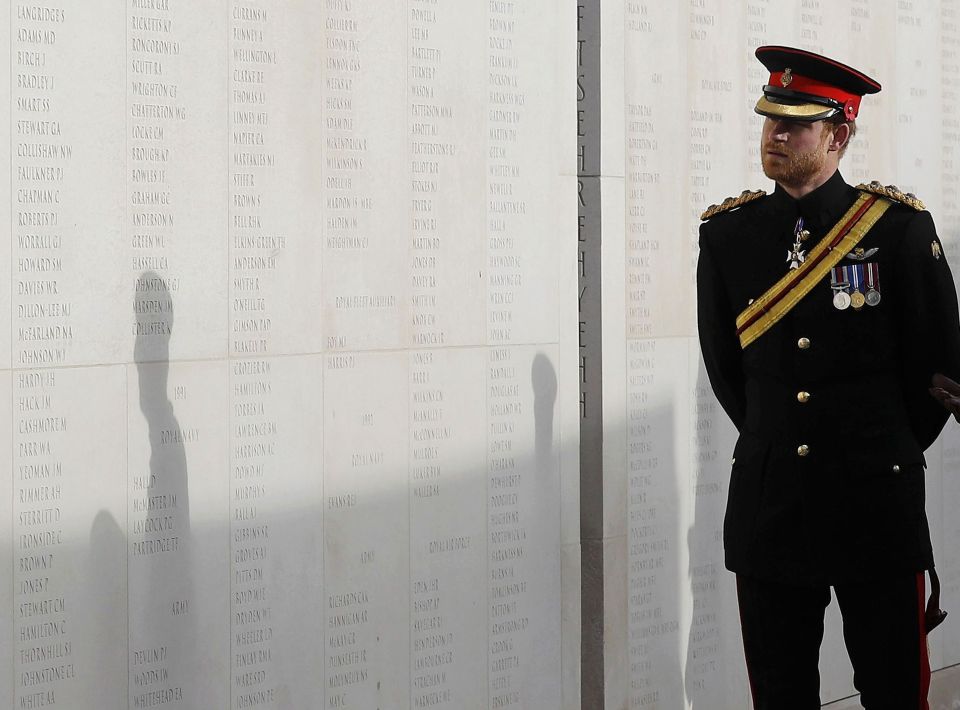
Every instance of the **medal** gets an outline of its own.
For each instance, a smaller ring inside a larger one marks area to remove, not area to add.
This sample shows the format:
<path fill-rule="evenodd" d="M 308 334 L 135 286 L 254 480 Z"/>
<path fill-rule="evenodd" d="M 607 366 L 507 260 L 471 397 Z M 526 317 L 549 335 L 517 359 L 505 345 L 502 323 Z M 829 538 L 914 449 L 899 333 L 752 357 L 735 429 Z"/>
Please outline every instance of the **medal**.
<path fill-rule="evenodd" d="M 865 296 L 862 291 L 863 277 L 863 264 L 856 264 L 849 267 L 849 273 L 851 278 L 853 290 L 850 295 L 851 306 L 856 310 L 861 309 L 866 302 Z"/>
<path fill-rule="evenodd" d="M 799 217 L 795 225 L 794 236 L 794 242 L 790 250 L 788 250 L 786 262 L 787 261 L 790 270 L 797 269 L 805 260 L 805 251 L 800 249 L 801 245 L 811 235 L 808 230 L 803 229 L 803 218 Z"/>
<path fill-rule="evenodd" d="M 881 300 L 881 295 L 879 289 L 879 272 L 877 263 L 869 263 L 865 265 L 866 271 L 867 291 L 865 295 L 866 304 L 870 306 L 875 306 L 879 304 Z"/>
<path fill-rule="evenodd" d="M 831 288 L 834 292 L 833 299 L 833 304 L 836 309 L 841 310 L 845 310 L 851 306 L 851 297 L 847 291 L 850 285 L 847 272 L 847 267 L 836 266 L 831 269 Z"/>

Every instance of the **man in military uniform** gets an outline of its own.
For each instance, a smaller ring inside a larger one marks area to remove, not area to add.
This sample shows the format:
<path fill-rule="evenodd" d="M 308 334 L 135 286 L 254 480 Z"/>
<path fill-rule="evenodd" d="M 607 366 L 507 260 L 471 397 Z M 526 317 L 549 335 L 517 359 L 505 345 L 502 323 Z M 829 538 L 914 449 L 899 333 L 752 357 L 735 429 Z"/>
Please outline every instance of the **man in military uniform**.
<path fill-rule="evenodd" d="M 767 46 L 755 53 L 772 75 L 755 110 L 765 117 L 760 148 L 764 172 L 777 183 L 773 193 L 747 192 L 705 212 L 697 277 L 700 340 L 706 368 L 717 398 L 738 429 L 724 528 L 725 565 L 736 574 L 746 659 L 756 710 L 814 710 L 820 707 L 818 662 L 825 610 L 833 588 L 843 616 L 845 643 L 855 671 L 854 682 L 866 710 L 926 710 L 929 679 L 926 632 L 941 620 L 938 588 L 925 609 L 925 573 L 934 567 L 924 503 L 924 450 L 936 439 L 948 414 L 930 394 L 931 379 L 936 372 L 956 377 L 960 356 L 960 329 L 955 286 L 931 217 L 917 198 L 877 183 L 852 187 L 839 175 L 839 162 L 854 132 L 862 96 L 880 91 L 880 84 L 855 69 L 804 50 Z"/>

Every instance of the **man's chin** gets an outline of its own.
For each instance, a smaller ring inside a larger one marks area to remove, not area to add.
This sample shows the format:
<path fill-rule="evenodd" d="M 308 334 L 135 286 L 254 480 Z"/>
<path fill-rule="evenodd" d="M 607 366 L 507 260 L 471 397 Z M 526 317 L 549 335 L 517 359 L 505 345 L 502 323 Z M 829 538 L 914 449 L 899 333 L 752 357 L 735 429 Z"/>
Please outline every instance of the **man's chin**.
<path fill-rule="evenodd" d="M 782 182 L 790 177 L 790 173 L 789 166 L 774 164 L 766 159 L 762 160 L 762 168 L 766 177 L 777 182 Z"/>
<path fill-rule="evenodd" d="M 798 165 L 792 161 L 778 163 L 764 159 L 761 164 L 766 177 L 786 187 L 799 187 L 804 185 L 817 174 L 819 168 L 815 166 L 806 166 Z"/>

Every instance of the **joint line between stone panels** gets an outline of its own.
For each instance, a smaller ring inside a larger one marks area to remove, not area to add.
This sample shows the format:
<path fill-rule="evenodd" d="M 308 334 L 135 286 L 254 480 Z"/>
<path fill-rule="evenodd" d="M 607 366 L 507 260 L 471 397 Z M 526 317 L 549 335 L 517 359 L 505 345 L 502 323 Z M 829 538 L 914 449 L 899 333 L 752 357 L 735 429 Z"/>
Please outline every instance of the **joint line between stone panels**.
<path fill-rule="evenodd" d="M 131 543 L 130 532 L 130 461 L 129 442 L 130 436 L 129 425 L 130 421 L 129 408 L 129 364 L 124 368 L 126 452 L 126 477 L 125 526 L 124 531 L 127 542 L 125 572 L 126 590 L 126 651 L 125 655 L 126 665 L 126 700 L 129 705 L 131 695 L 130 678 L 131 674 L 130 649 L 130 555 L 129 548 Z M 123 190 L 121 194 L 121 223 L 120 227 L 121 243 L 125 243 L 124 236 L 127 219 L 126 179 L 129 172 L 129 132 L 125 124 L 123 134 L 124 150 L 123 156 L 124 169 Z M 126 94 L 129 83 L 129 43 L 125 35 L 124 40 L 124 70 L 123 97 L 126 105 Z M 124 36 L 130 23 L 129 10 L 129 3 L 124 2 Z M 124 123 L 126 124 L 127 107 L 125 104 Z M 136 294 L 136 284 L 132 285 Z"/>
<path fill-rule="evenodd" d="M 14 405 L 13 387 L 15 379 L 11 368 L 10 415 L 10 462 L 11 483 L 10 494 L 10 538 L 11 570 L 10 583 L 11 599 L 10 616 L 11 621 L 10 632 L 10 650 L 16 649 L 16 637 L 14 617 L 15 593 L 16 592 L 14 550 L 15 530 L 13 510 L 13 502 L 15 498 L 14 454 L 13 437 Z M 12 369 L 14 361 L 13 353 L 14 348 L 12 308 L 13 304 L 13 241 L 12 236 L 14 232 L 13 189 L 14 160 L 12 123 L 13 124 L 13 103 L 11 99 L 8 113 L 9 148 L 11 159 L 9 171 L 10 187 L 10 231 L 11 237 L 8 247 L 10 251 L 10 294 L 11 320 L 9 329 L 10 343 L 10 365 Z M 9 65 L 8 77 L 11 82 L 11 95 L 13 90 L 13 5 L 11 1 L 8 22 L 8 29 L 10 36 L 10 45 L 8 57 Z M 10 683 L 10 708 L 14 707 L 16 698 L 15 665 L 15 655 L 11 652 Z"/>
<path fill-rule="evenodd" d="M 14 156 L 12 127 L 13 123 L 13 111 L 14 101 L 10 100 L 8 128 L 9 136 L 9 154 L 11 158 L 9 171 L 10 187 L 9 203 L 10 209 L 10 233 L 11 237 L 8 247 L 10 251 L 10 297 L 11 319 L 9 327 L 10 345 L 10 365 L 12 369 L 14 362 L 14 329 L 13 316 L 14 278 L 13 257 L 14 212 L 13 206 Z M 8 78 L 10 79 L 11 93 L 11 100 L 13 91 L 13 69 L 14 65 L 13 34 L 14 27 L 13 14 L 13 3 L 11 2 L 10 7 L 8 31 L 10 35 L 10 45 L 8 58 L 9 62 Z M 13 412 L 13 402 L 12 389 L 13 380 L 11 376 L 11 416 Z M 11 445 L 11 475 L 13 471 L 13 449 Z M 12 418 L 11 420 L 11 435 L 12 433 Z M 12 609 L 11 610 L 11 618 L 13 618 Z M 11 507 L 13 498 L 11 497 Z"/>
<path fill-rule="evenodd" d="M 14 454 L 13 437 L 14 404 L 13 389 L 14 379 L 11 375 L 10 381 L 11 387 L 10 411 L 11 415 L 10 424 L 10 455 L 11 465 L 9 470 L 11 475 L 10 502 L 10 533 L 11 573 L 10 580 L 11 602 L 10 614 L 11 624 L 10 630 L 11 652 L 16 648 L 16 624 L 14 620 L 14 610 L 16 595 L 14 540 L 15 540 L 15 517 L 13 513 L 13 502 L 15 498 Z M 16 698 L 15 665 L 15 655 L 11 653 L 12 660 L 10 670 L 10 708 L 14 707 Z M 11 329 L 11 351 L 12 347 L 12 327 Z M 12 16 L 10 30 L 12 35 Z M 11 16 L 12 14 L 12 3 L 11 5 Z M 12 201 L 12 190 L 11 192 L 11 203 Z M 12 269 L 12 258 L 11 260 L 11 271 Z"/>
<path fill-rule="evenodd" d="M 231 609 L 234 591 L 233 575 L 230 570 L 232 555 L 232 540 L 231 529 L 232 525 L 230 511 L 231 489 L 232 453 L 230 443 L 230 433 L 232 429 L 232 415 L 230 409 L 230 375 L 231 369 L 228 365 L 224 374 L 226 395 L 225 400 L 227 411 L 227 435 L 226 439 L 227 451 L 227 467 L 225 499 L 226 503 L 225 509 L 227 523 L 226 548 L 228 564 L 228 603 L 225 610 L 227 618 L 228 642 L 226 647 L 227 655 L 227 670 L 225 680 L 228 686 L 229 707 L 233 707 L 232 661 L 233 655 L 233 635 L 231 631 L 232 618 Z"/>
<path fill-rule="evenodd" d="M 485 592 L 484 621 L 486 633 L 485 658 L 485 689 L 486 699 L 485 708 L 490 708 L 492 675 L 491 670 L 491 620 L 490 615 L 491 593 L 491 556 L 489 503 L 491 491 L 490 486 L 490 432 L 488 394 L 490 385 L 489 379 L 491 350 L 490 335 L 490 306 L 484 308 L 484 339 L 485 343 L 482 376 L 484 384 L 483 410 L 484 416 L 485 444 L 484 450 L 485 506 L 484 526 L 485 572 L 484 578 Z M 484 152 L 485 156 L 484 177 L 484 196 L 489 195 L 490 185 L 490 147 L 488 138 Z M 484 222 L 485 228 L 484 244 L 489 245 L 489 201 L 484 198 Z M 484 282 L 484 302 L 489 298 L 489 273 Z M 490 249 L 486 245 L 483 264 L 489 263 Z M 490 12 L 488 4 L 484 25 L 489 28 L 490 20 Z M 485 51 L 485 63 L 489 64 L 490 51 Z M 489 130 L 484 135 L 489 136 Z"/>
<path fill-rule="evenodd" d="M 228 637 L 227 652 L 227 672 L 224 677 L 228 687 L 227 695 L 230 708 L 234 706 L 234 699 L 232 678 L 233 636 L 231 632 L 232 618 L 231 610 L 234 591 L 233 575 L 230 570 L 232 555 L 231 517 L 230 513 L 232 456 L 230 437 L 232 430 L 232 416 L 230 404 L 230 380 L 232 353 L 230 338 L 230 305 L 231 301 L 230 258 L 231 176 L 230 153 L 230 47 L 231 25 L 229 21 L 231 2 L 226 0 L 225 5 L 228 20 L 225 24 L 225 80 L 227 85 L 225 95 L 225 129 L 224 133 L 225 153 L 225 248 L 225 276 L 227 296 L 225 304 L 225 360 L 227 364 L 225 375 L 225 393 L 224 404 L 226 409 L 227 433 L 226 439 L 227 455 L 227 468 L 225 498 L 225 515 L 227 522 L 226 548 L 228 564 L 228 602 L 226 609 Z"/>
<path fill-rule="evenodd" d="M 327 491 L 326 442 L 327 427 L 326 408 L 327 391 L 325 359 L 329 349 L 326 344 L 327 319 L 323 317 L 325 297 L 327 254 L 323 247 L 325 210 L 323 206 L 324 188 L 326 178 L 324 137 L 321 130 L 317 147 L 320 181 L 316 188 L 319 219 L 317 229 L 319 236 L 320 276 L 319 302 L 321 339 L 319 353 L 320 391 L 320 451 L 319 455 L 320 469 L 320 531 L 318 548 L 320 559 L 319 602 L 322 640 L 321 649 L 326 648 L 328 637 L 326 633 L 327 615 L 327 605 L 322 603 L 323 597 L 327 594 L 326 555 L 326 513 L 323 501 Z M 319 50 L 314 49 L 310 56 L 319 75 L 319 86 L 320 100 L 318 104 L 321 126 L 325 126 L 326 112 L 324 105 L 324 82 L 326 75 L 324 56 Z M 327 677 L 326 654 L 322 649 L 319 655 L 320 685 L 321 689 L 326 689 Z M 318 10 L 317 14 L 318 24 L 322 28 L 325 15 L 322 10 Z M 326 708 L 326 699 L 322 705 Z"/>
<path fill-rule="evenodd" d="M 325 610 L 327 606 L 322 603 L 327 587 L 327 580 L 325 572 L 326 555 L 325 550 L 326 537 L 325 512 L 323 503 L 326 492 L 326 482 L 325 478 L 326 470 L 325 462 L 326 442 L 326 379 L 323 354 L 319 356 L 320 382 L 320 450 L 319 460 L 320 466 L 320 529 L 318 549 L 320 556 L 320 572 L 319 595 L 321 623 L 320 633 L 322 634 L 321 649 L 326 648 L 327 638 L 324 632 L 327 620 Z M 326 658 L 322 649 L 320 653 L 320 687 L 325 689 L 327 680 Z"/>
<path fill-rule="evenodd" d="M 484 519 L 485 533 L 484 537 L 485 545 L 485 573 L 484 577 L 485 587 L 485 607 L 484 622 L 486 631 L 485 664 L 486 676 L 485 680 L 486 702 L 485 707 L 489 709 L 491 700 L 491 624 L 490 613 L 491 597 L 490 584 L 491 574 L 490 525 L 489 504 L 491 491 L 490 486 L 490 434 L 488 398 L 484 396 L 483 401 L 485 440 L 484 455 L 485 491 L 485 512 Z M 490 387 L 489 374 L 490 370 L 489 363 L 491 346 L 488 344 L 484 350 L 485 357 L 482 362 L 482 374 L 484 385 L 484 393 L 488 392 Z"/>
<path fill-rule="evenodd" d="M 491 597 L 490 586 L 491 574 L 490 561 L 491 557 L 490 542 L 490 477 L 489 465 L 490 449 L 490 439 L 489 408 L 486 395 L 483 400 L 485 423 L 485 488 L 485 514 L 484 518 L 485 530 L 485 603 L 486 653 L 486 680 L 485 684 L 486 696 L 486 708 L 490 708 L 491 666 L 491 628 L 490 609 Z M 484 393 L 489 392 L 490 383 L 489 378 L 489 371 L 490 345 L 485 348 L 486 357 L 483 362 Z"/>
<path fill-rule="evenodd" d="M 412 493 L 410 462 L 410 447 L 409 442 L 412 435 L 411 398 L 412 394 L 410 390 L 411 368 L 409 353 L 407 359 L 407 391 L 408 413 L 407 433 L 408 433 L 407 461 L 408 543 L 408 567 L 407 592 L 410 596 L 412 588 L 413 526 L 412 505 L 411 501 Z M 407 626 L 408 638 L 408 675 L 409 707 L 413 707 L 414 688 L 413 684 L 414 672 L 414 657 L 412 641 L 413 605 L 413 600 L 408 597 L 408 622 Z M 405 5 L 405 22 L 407 29 L 404 35 L 405 44 L 404 51 L 404 57 L 410 57 L 411 9 L 411 4 L 409 0 Z M 409 68 L 404 73 L 404 113 L 410 105 L 410 93 Z M 405 140 L 407 156 L 406 165 L 411 166 L 412 151 L 409 140 Z M 410 132 L 410 125 L 408 120 L 406 131 Z M 408 200 L 406 209 L 410 209 L 410 204 Z M 410 225 L 409 218 L 405 224 Z M 408 255 L 408 266 L 410 261 Z"/>
<path fill-rule="evenodd" d="M 125 517 L 124 531 L 127 542 L 125 572 L 126 620 L 126 634 L 127 644 L 126 661 L 127 701 L 129 704 L 130 692 L 130 580 L 129 547 L 131 543 L 129 534 L 130 528 L 129 514 L 130 510 L 129 470 L 130 458 L 129 442 L 130 438 L 129 425 L 130 420 L 129 409 L 129 363 L 124 367 L 125 417 L 125 433 L 126 486 Z"/>
<path fill-rule="evenodd" d="M 230 60 L 230 22 L 228 18 L 225 29 L 225 61 L 227 90 L 225 97 L 225 129 L 224 133 L 226 178 L 225 183 L 225 245 L 226 249 L 225 268 L 225 275 L 227 296 L 225 306 L 225 350 L 229 373 L 229 363 L 232 358 L 232 353 L 230 339 L 230 299 L 231 295 L 230 262 L 231 173 L 230 156 Z M 229 17 L 229 9 L 231 2 L 226 3 Z M 232 704 L 232 688 L 231 690 L 231 706 Z M 227 407 L 229 415 L 229 401 Z M 227 445 L 229 451 L 229 441 Z"/>

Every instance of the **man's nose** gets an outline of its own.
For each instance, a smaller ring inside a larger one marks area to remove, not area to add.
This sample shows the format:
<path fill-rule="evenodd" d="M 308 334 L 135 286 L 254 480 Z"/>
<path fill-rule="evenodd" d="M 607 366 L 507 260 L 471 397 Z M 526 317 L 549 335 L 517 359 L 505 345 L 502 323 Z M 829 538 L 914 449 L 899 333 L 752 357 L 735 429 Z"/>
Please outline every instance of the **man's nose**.
<path fill-rule="evenodd" d="M 779 122 L 772 128 L 771 137 L 774 141 L 785 142 L 789 139 L 790 132 L 786 122 Z"/>

